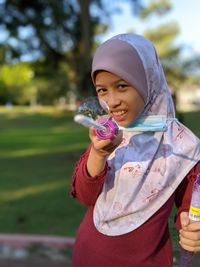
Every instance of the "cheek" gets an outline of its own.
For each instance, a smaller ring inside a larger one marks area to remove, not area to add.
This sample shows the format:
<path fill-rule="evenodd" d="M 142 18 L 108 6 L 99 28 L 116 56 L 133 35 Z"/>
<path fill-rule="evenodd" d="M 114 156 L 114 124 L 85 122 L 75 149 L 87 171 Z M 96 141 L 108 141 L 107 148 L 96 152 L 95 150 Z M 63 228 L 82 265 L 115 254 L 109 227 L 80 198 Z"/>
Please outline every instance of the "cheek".
<path fill-rule="evenodd" d="M 144 108 L 144 102 L 142 98 L 141 96 L 140 98 L 140 96 L 136 94 L 137 95 L 133 95 L 132 98 L 129 98 L 129 106 L 133 112 L 137 114 L 142 112 Z"/>
<path fill-rule="evenodd" d="M 144 108 L 144 104 L 143 100 L 139 99 L 141 100 L 139 100 L 136 102 L 135 103 L 135 109 L 136 113 L 141 113 L 142 112 Z"/>

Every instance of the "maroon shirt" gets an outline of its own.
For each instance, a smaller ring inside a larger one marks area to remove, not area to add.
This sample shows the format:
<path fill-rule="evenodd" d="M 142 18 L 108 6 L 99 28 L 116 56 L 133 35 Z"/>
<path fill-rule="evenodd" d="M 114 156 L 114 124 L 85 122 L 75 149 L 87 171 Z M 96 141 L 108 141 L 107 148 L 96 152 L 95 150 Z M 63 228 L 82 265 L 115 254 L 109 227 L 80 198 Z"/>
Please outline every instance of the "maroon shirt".
<path fill-rule="evenodd" d="M 113 266 L 118 267 L 172 267 L 172 245 L 169 232 L 168 220 L 174 203 L 174 201 L 178 209 L 176 216 L 176 226 L 178 230 L 180 227 L 179 215 L 182 211 L 190 209 L 189 208 L 193 184 L 196 177 L 196 174 L 200 172 L 200 163 L 197 164 L 189 173 L 182 182 L 174 193 L 160 209 L 148 220 L 145 223 L 135 230 L 129 233 L 118 236 L 107 236 L 99 232 L 95 227 L 93 221 L 93 211 L 95 203 L 101 191 L 108 168 L 107 164 L 104 170 L 99 176 L 91 177 L 87 174 L 86 166 L 89 150 L 87 150 L 80 159 L 76 165 L 73 176 L 72 189 L 71 195 L 82 203 L 88 206 L 87 211 L 77 233 L 75 245 L 73 250 L 72 267 L 109 267 Z"/>

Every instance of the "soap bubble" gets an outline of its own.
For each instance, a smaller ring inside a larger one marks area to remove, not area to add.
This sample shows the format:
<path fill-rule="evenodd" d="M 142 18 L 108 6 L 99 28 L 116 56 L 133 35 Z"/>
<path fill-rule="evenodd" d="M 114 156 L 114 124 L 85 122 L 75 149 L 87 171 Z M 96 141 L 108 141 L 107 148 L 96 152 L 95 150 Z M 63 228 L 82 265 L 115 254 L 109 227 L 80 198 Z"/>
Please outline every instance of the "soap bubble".
<path fill-rule="evenodd" d="M 81 114 L 91 118 L 95 120 L 97 120 L 99 117 L 104 116 L 109 114 L 109 108 L 107 104 L 103 101 L 98 99 L 98 97 L 96 97 L 92 96 L 94 97 L 89 97 L 82 101 L 78 108 L 76 113 L 79 114 Z"/>

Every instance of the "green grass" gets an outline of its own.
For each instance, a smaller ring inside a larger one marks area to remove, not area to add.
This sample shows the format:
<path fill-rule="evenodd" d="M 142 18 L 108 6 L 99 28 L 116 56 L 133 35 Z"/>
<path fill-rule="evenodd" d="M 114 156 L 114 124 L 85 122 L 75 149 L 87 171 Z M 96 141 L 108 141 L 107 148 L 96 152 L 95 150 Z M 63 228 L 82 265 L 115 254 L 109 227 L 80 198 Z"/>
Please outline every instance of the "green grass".
<path fill-rule="evenodd" d="M 75 232 L 84 212 L 85 208 L 76 201 L 70 198 L 71 177 L 74 165 L 88 144 L 88 138 L 87 129 L 74 123 L 72 118 L 72 114 L 51 109 L 43 109 L 36 111 L 26 108 L 16 108 L 9 110 L 1 108 L 0 111 L 0 209 L 0 232 L 49 234 L 74 236 Z"/>
<path fill-rule="evenodd" d="M 87 146 L 89 142 L 87 129 L 74 123 L 72 117 L 71 113 L 63 112 L 50 108 L 42 108 L 38 110 L 33 110 L 29 108 L 14 108 L 12 109 L 0 108 L 0 233 L 19 233 L 42 234 L 61 235 L 74 236 L 86 208 L 70 197 L 71 177 L 74 165 Z M 200 112 L 183 114 L 184 123 L 200 137 L 200 128 L 198 124 Z M 172 224 L 174 211 L 171 217 L 171 230 L 175 244 L 177 241 L 177 235 Z"/>

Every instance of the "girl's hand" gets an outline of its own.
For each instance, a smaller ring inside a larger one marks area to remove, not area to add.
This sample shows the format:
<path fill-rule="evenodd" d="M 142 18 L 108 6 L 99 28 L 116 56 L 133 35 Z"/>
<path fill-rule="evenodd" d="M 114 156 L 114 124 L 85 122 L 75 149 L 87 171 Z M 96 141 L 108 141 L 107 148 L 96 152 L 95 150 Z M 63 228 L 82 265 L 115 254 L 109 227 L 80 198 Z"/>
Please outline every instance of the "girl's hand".
<path fill-rule="evenodd" d="M 200 222 L 189 223 L 189 217 L 187 212 L 182 212 L 180 215 L 180 217 L 182 228 L 179 233 L 180 233 L 179 238 L 180 236 L 180 240 L 179 242 L 180 244 L 185 250 L 193 252 L 200 252 Z"/>
<path fill-rule="evenodd" d="M 93 146 L 93 148 L 98 155 L 101 156 L 106 157 L 110 155 L 119 145 L 122 141 L 122 131 L 119 131 L 118 135 L 116 136 L 112 139 L 104 140 L 100 140 L 95 134 L 95 132 L 93 128 L 90 128 L 89 131 L 89 136 Z"/>
<path fill-rule="evenodd" d="M 101 140 L 95 135 L 95 131 L 91 128 L 89 131 L 89 135 L 91 140 L 92 146 L 89 155 L 87 163 L 87 171 L 89 175 L 93 177 L 98 175 L 104 170 L 108 156 L 109 156 L 122 141 L 122 131 L 119 132 L 118 135 L 111 140 Z"/>

